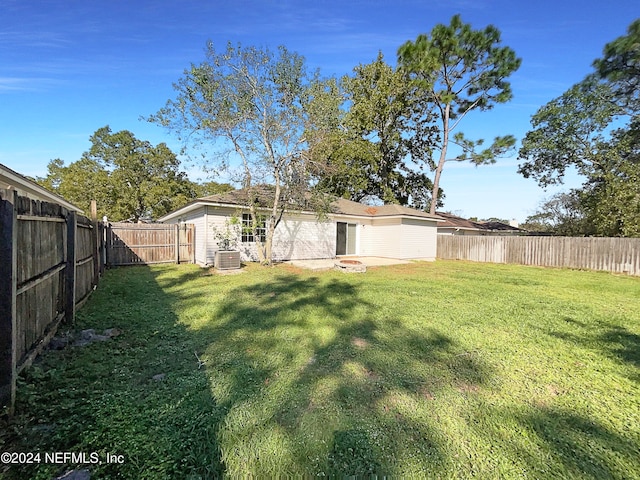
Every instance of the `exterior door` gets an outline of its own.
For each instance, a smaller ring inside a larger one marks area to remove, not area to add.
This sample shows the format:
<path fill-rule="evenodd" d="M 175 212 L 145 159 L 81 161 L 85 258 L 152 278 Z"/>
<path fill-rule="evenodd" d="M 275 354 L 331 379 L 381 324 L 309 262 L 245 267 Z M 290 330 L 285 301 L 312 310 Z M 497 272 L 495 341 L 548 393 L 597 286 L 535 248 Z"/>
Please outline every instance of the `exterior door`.
<path fill-rule="evenodd" d="M 337 222 L 336 247 L 336 255 L 355 255 L 356 251 L 356 240 L 357 224 L 350 224 L 343 222 Z"/>

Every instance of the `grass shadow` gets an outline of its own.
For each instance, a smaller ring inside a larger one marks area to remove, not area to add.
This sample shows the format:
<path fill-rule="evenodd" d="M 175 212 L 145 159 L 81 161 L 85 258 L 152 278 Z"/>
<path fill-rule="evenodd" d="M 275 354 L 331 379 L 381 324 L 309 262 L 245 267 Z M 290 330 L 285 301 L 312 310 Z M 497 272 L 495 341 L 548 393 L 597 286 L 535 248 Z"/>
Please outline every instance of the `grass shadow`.
<path fill-rule="evenodd" d="M 559 406 L 521 407 L 516 408 L 492 408 L 491 415 L 496 421 L 491 424 L 482 423 L 478 424 L 479 432 L 492 447 L 508 453 L 507 457 L 514 460 L 509 463 L 504 462 L 494 465 L 494 474 L 499 477 L 558 478 L 604 479 L 633 478 L 638 473 L 628 471 L 628 465 L 637 464 L 637 444 L 630 439 L 610 430 L 602 423 Z M 507 426 L 515 428 L 521 433 L 518 438 L 505 441 L 503 429 Z M 545 462 L 541 462 L 539 458 L 545 458 Z"/>
<path fill-rule="evenodd" d="M 429 417 L 419 417 L 410 405 L 428 403 L 442 391 L 451 389 L 471 396 L 484 385 L 491 371 L 478 356 L 464 354 L 452 338 L 432 327 L 410 328 L 400 319 L 382 315 L 364 292 L 360 283 L 331 272 L 322 275 L 300 274 L 277 270 L 227 289 L 212 309 L 204 295 L 177 288 L 172 290 L 173 302 L 186 316 L 195 315 L 194 327 L 207 347 L 203 354 L 216 402 L 226 414 L 220 426 L 218 437 L 227 474 L 231 476 L 288 474 L 295 475 L 337 475 L 400 474 L 438 469 L 447 464 L 446 436 Z M 405 456 L 413 459 L 412 470 L 404 464 Z"/>
<path fill-rule="evenodd" d="M 99 287 L 85 307 L 78 312 L 74 330 L 117 328 L 123 333 L 107 342 L 96 342 L 84 347 L 70 346 L 63 350 L 46 352 L 35 366 L 26 372 L 20 382 L 16 417 L 2 436 L 3 451 L 43 452 L 96 452 L 103 463 L 16 465 L 4 472 L 4 479 L 49 479 L 75 467 L 89 469 L 95 478 L 216 478 L 224 472 L 217 436 L 218 427 L 225 413 L 212 397 L 208 378 L 194 356 L 198 337 L 178 321 L 169 298 L 159 286 L 151 269 L 145 266 L 108 270 Z M 199 270 L 180 270 L 176 283 L 189 281 Z M 122 456 L 124 463 L 104 463 L 107 453 Z"/>
<path fill-rule="evenodd" d="M 555 330 L 547 333 L 552 337 L 569 342 L 575 345 L 595 351 L 600 352 L 613 359 L 624 367 L 628 377 L 634 381 L 640 383 L 640 375 L 637 370 L 640 366 L 640 336 L 630 331 L 624 326 L 612 323 L 600 323 L 594 328 L 570 318 L 564 318 L 568 325 L 573 325 L 572 331 L 565 331 Z"/>

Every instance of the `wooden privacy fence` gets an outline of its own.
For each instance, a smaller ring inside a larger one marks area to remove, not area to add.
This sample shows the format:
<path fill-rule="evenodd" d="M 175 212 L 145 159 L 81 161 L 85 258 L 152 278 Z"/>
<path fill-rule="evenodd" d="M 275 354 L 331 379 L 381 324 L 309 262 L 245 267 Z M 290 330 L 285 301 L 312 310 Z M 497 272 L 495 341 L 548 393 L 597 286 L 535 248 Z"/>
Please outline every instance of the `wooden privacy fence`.
<path fill-rule="evenodd" d="M 97 283 L 104 264 L 101 252 L 102 234 L 98 223 L 56 204 L 34 200 L 18 195 L 16 191 L 0 189 L 0 406 L 13 410 L 17 375 L 30 364 L 51 339 L 61 321 L 72 322 L 76 309 L 89 295 Z"/>
<path fill-rule="evenodd" d="M 640 238 L 564 237 L 530 236 L 519 237 L 499 236 L 474 236 L 438 235 L 437 244 L 437 259 L 456 259 L 486 262 L 573 268 L 599 270 L 636 275 L 640 275 Z"/>
<path fill-rule="evenodd" d="M 195 228 L 193 224 L 146 224 L 112 223 L 107 226 L 105 243 L 106 249 L 106 261 L 109 266 L 180 262 L 195 263 Z"/>

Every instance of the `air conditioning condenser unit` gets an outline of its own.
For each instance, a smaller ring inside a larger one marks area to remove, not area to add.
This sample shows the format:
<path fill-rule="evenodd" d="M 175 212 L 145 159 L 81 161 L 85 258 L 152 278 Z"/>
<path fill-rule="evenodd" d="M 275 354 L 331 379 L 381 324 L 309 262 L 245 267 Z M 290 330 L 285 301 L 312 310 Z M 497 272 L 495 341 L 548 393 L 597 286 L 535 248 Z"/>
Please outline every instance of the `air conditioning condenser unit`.
<path fill-rule="evenodd" d="M 241 267 L 240 258 L 240 252 L 234 251 L 216 251 L 215 255 L 214 264 L 215 268 L 222 270 L 238 269 Z"/>

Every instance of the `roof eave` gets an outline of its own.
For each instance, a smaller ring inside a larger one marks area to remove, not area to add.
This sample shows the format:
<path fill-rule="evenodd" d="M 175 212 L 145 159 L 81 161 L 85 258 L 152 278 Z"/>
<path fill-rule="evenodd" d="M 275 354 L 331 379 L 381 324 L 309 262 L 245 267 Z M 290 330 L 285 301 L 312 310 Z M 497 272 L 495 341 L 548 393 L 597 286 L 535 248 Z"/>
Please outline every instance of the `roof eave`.
<path fill-rule="evenodd" d="M 68 210 L 84 213 L 83 210 L 69 202 L 59 195 L 53 192 L 52 192 L 33 181 L 3 165 L 0 165 L 2 174 L 8 178 L 10 182 L 15 183 L 15 189 L 24 191 L 27 195 L 30 193 L 35 196 L 39 196 L 49 199 L 49 201 L 54 202 L 59 204 Z"/>

